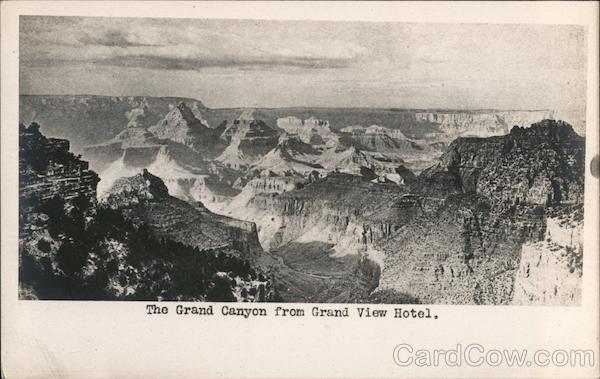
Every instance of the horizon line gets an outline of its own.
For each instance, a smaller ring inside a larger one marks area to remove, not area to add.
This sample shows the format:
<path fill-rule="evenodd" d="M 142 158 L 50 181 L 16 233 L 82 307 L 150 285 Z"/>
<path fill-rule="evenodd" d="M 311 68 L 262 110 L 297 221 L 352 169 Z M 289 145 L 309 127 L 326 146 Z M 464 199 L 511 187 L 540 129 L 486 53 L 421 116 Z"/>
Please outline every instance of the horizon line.
<path fill-rule="evenodd" d="M 108 98 L 115 97 L 128 97 L 165 98 L 185 99 L 192 100 L 199 102 L 205 107 L 210 110 L 250 109 L 303 109 L 307 108 L 314 109 L 363 109 L 382 110 L 415 111 L 546 111 L 557 112 L 557 110 L 552 108 L 524 109 L 508 108 L 455 108 L 433 107 L 415 108 L 400 106 L 375 106 L 371 107 L 357 106 L 321 106 L 317 105 L 313 106 L 309 105 L 291 106 L 239 106 L 211 107 L 207 106 L 203 101 L 193 97 L 169 95 L 162 96 L 146 95 L 110 95 L 88 94 L 43 94 L 19 93 L 19 97 L 24 96 L 44 96 L 67 97 L 104 97 Z"/>

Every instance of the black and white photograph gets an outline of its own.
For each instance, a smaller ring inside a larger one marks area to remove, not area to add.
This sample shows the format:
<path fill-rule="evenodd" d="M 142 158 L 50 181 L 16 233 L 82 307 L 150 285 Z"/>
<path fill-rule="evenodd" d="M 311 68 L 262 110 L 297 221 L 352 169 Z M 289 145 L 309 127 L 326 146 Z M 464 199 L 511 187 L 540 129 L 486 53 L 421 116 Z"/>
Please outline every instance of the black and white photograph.
<path fill-rule="evenodd" d="M 586 29 L 573 25 L 461 24 L 89 17 L 23 16 L 19 19 L 19 298 L 25 300 L 114 300 L 248 302 L 518 305 L 580 305 L 581 296 L 586 110 Z"/>
<path fill-rule="evenodd" d="M 386 1 L 9 1 L 0 1 L 1 330 L 0 377 L 13 379 L 328 378 L 598 378 L 600 374 L 600 203 L 600 108 L 600 2 Z"/>

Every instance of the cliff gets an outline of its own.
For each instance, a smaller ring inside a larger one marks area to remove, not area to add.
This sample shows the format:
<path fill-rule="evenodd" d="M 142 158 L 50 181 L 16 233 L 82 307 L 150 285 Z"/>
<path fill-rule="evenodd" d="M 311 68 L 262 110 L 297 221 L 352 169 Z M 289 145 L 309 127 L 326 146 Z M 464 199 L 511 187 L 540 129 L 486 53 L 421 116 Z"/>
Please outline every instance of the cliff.
<path fill-rule="evenodd" d="M 153 161 L 161 146 L 167 143 L 161 140 L 151 133 L 148 129 L 152 120 L 152 115 L 147 106 L 139 107 L 125 113 L 128 120 L 127 127 L 119 133 L 113 138 L 100 144 L 85 146 L 83 148 L 85 157 L 89 159 L 95 170 L 100 172 L 104 170 L 113 162 L 122 157 L 127 164 L 138 166 L 146 165 Z"/>
<path fill-rule="evenodd" d="M 326 120 L 321 120 L 313 117 L 303 120 L 292 116 L 276 119 L 277 127 L 292 135 L 296 135 L 304 142 L 313 145 L 324 145 L 330 147 L 335 147 L 338 143 L 339 137 L 330 128 L 329 122 Z"/>
<path fill-rule="evenodd" d="M 438 142 L 434 142 L 424 139 L 419 140 L 407 138 L 400 130 L 387 128 L 376 125 L 372 125 L 368 127 L 358 125 L 345 127 L 340 130 L 340 144 L 357 148 L 376 159 L 383 162 L 394 162 L 403 164 L 407 166 L 412 170 L 419 171 L 428 166 L 437 158 L 441 155 L 445 145 Z M 393 172 L 396 167 L 392 167 L 388 172 Z"/>
<path fill-rule="evenodd" d="M 259 171 L 268 170 L 280 175 L 292 175 L 307 176 L 311 171 L 319 170 L 323 168 L 317 161 L 321 152 L 311 145 L 304 142 L 297 136 L 283 134 L 285 135 L 280 136 L 277 145 L 254 164 L 251 168 Z"/>
<path fill-rule="evenodd" d="M 196 209 L 202 213 L 206 218 L 215 223 L 227 234 L 228 238 L 231 242 L 231 247 L 252 257 L 260 255 L 263 252 L 258 237 L 256 224 L 253 222 L 245 221 L 217 214 L 211 212 L 201 203 L 196 203 Z"/>
<path fill-rule="evenodd" d="M 101 202 L 96 202 L 97 175 L 87 169 L 87 164 L 69 152 L 69 141 L 45 138 L 39 131 L 39 126 L 35 124 L 28 127 L 20 125 L 20 192 L 19 255 L 19 295 L 21 299 L 165 300 L 226 301 L 267 301 L 279 299 L 273 285 L 273 276 L 257 265 L 256 261 L 261 251 L 254 224 L 212 214 L 200 204 L 194 206 L 171 197 L 165 184 L 158 178 L 145 171 L 133 177 L 118 180 L 111 194 Z"/>
<path fill-rule="evenodd" d="M 378 174 L 391 174 L 396 173 L 396 169 L 403 161 L 399 159 L 389 159 L 379 156 L 374 156 L 353 146 L 347 147 L 324 148 L 306 143 L 297 135 L 284 134 L 279 139 L 278 145 L 250 167 L 259 171 L 267 170 L 283 176 L 298 176 L 307 179 L 311 174 L 316 173 L 322 176 L 332 172 L 342 172 L 362 175 L 370 179 L 376 178 Z"/>
<path fill-rule="evenodd" d="M 375 125 L 368 126 L 370 127 L 354 126 L 346 127 L 340 130 L 341 133 L 351 139 L 353 144 L 361 149 L 382 152 L 403 152 L 405 153 L 413 152 L 424 149 L 415 142 L 410 140 L 399 130 L 395 130 L 382 127 Z"/>
<path fill-rule="evenodd" d="M 446 183 L 450 192 L 475 192 L 496 201 L 512 203 L 526 202 L 532 204 L 561 203 L 575 203 L 583 201 L 584 138 L 576 134 L 570 125 L 561 121 L 545 120 L 525 128 L 514 127 L 508 135 L 484 139 L 474 138 L 460 138 L 453 142 L 441 158 L 439 164 L 429 169 L 421 175 L 418 187 L 424 191 L 431 193 L 433 183 L 440 182 Z"/>
<path fill-rule="evenodd" d="M 240 195 L 233 201 L 242 211 L 238 213 L 247 219 L 256 222 L 261 243 L 268 251 L 265 255 L 275 257 L 278 263 L 270 264 L 277 278 L 277 287 L 284 301 L 353 302 L 369 302 L 371 292 L 378 286 L 380 271 L 377 261 L 382 258 L 374 247 L 374 242 L 388 237 L 402 224 L 421 211 L 417 201 L 404 193 L 396 184 L 374 184 L 362 177 L 341 173 L 332 173 L 323 178 L 314 177 L 311 181 L 301 184 L 296 184 L 294 189 L 285 191 L 277 186 L 288 177 L 264 177 L 248 183 Z"/>
<path fill-rule="evenodd" d="M 238 250 L 246 256 L 257 256 L 262 250 L 256 232 L 256 227 L 252 223 L 236 220 L 213 214 L 199 202 L 195 207 L 189 203 L 170 196 L 167 186 L 160 178 L 145 170 L 141 173 L 130 177 L 118 179 L 101 199 L 101 203 L 113 209 L 120 210 L 135 224 L 143 223 L 149 226 L 156 235 L 166 237 L 172 240 L 201 250 L 222 249 Z"/>
<path fill-rule="evenodd" d="M 551 212 L 546 222 L 547 227 L 544 237 L 541 241 L 527 243 L 522 246 L 521 258 L 515 280 L 512 303 L 520 305 L 532 304 L 537 305 L 552 305 L 581 304 L 581 288 L 583 250 L 583 208 L 579 206 L 563 209 L 559 208 L 555 212 Z"/>
<path fill-rule="evenodd" d="M 259 235 L 264 246 L 272 248 L 294 240 L 316 238 L 320 241 L 334 243 L 341 241 L 350 244 L 370 243 L 379 236 L 385 236 L 405 219 L 411 216 L 406 213 L 397 213 L 397 209 L 403 209 L 410 199 L 404 197 L 402 189 L 394 184 L 376 184 L 357 176 L 340 173 L 334 173 L 288 192 L 278 193 L 259 193 L 250 199 L 247 205 L 249 209 L 248 215 L 258 219 Z"/>
<path fill-rule="evenodd" d="M 189 106 L 196 118 L 205 125 L 214 127 L 226 120 L 235 120 L 245 108 L 209 109 L 196 99 L 165 97 L 117 97 L 86 95 L 20 95 L 20 121 L 26 123 L 36 121 L 43 124 L 49 134 L 56 137 L 69 138 L 77 150 L 82 146 L 101 143 L 114 137 L 128 122 L 127 113 L 136 108 L 147 107 L 149 125 L 154 125 L 163 119 L 170 112 L 172 107 L 183 102 Z M 470 110 L 435 110 L 340 108 L 300 108 L 260 108 L 253 110 L 254 118 L 263 120 L 267 125 L 276 126 L 279 119 L 294 118 L 304 121 L 305 125 L 309 125 L 306 120 L 315 120 L 315 127 L 327 126 L 334 133 L 350 125 L 370 125 L 375 124 L 386 128 L 399 130 L 410 139 L 424 139 L 434 136 L 448 142 L 459 136 L 488 136 L 507 133 L 513 125 L 525 126 L 552 117 L 553 111 L 537 111 L 515 110 L 511 111 L 489 110 L 474 111 Z M 584 119 L 583 115 L 574 119 L 567 119 L 579 130 L 586 129 L 579 119 Z M 320 120 L 329 124 L 318 125 Z"/>
<path fill-rule="evenodd" d="M 485 198 L 472 195 L 450 196 L 442 202 L 418 215 L 402 227 L 388 239 L 378 241 L 377 246 L 385 255 L 379 289 L 408 294 L 423 303 L 458 304 L 506 304 L 511 302 L 514 280 L 520 261 L 521 244 L 528 241 L 538 241 L 544 234 L 545 223 L 543 211 L 535 206 L 521 206 L 505 209 L 493 208 Z"/>
<path fill-rule="evenodd" d="M 155 125 L 151 126 L 148 130 L 153 134 L 160 139 L 167 139 L 179 143 L 188 147 L 199 153 L 202 153 L 212 157 L 226 147 L 220 142 L 218 130 L 210 128 L 197 118 L 193 111 L 182 101 L 175 107 L 160 121 Z"/>
<path fill-rule="evenodd" d="M 266 193 L 280 193 L 293 190 L 299 187 L 304 180 L 294 176 L 281 176 L 276 174 L 271 171 L 264 171 L 257 177 L 249 181 L 244 187 L 244 191 L 250 190 L 253 194 Z"/>
<path fill-rule="evenodd" d="M 162 139 L 150 132 L 147 126 L 146 108 L 132 110 L 128 115 L 130 121 L 126 128 L 114 138 L 102 144 L 84 147 L 85 154 L 93 163 L 93 167 L 100 172 L 101 181 L 98 190 L 100 194 L 105 193 L 117 179 L 133 175 L 145 168 L 154 172 L 162 178 L 172 194 L 184 200 L 201 201 L 208 203 L 225 201 L 240 191 L 232 189 L 232 184 L 240 175 L 236 172 L 208 159 L 205 155 L 205 151 L 199 152 L 183 143 L 169 139 Z M 195 116 L 193 111 L 183 104 L 172 114 L 186 115 L 188 121 L 167 123 L 161 131 L 176 139 L 184 135 L 183 140 L 196 133 L 187 129 L 190 124 L 195 128 L 205 128 Z M 210 133 L 214 136 L 219 132 L 211 129 Z M 201 145 L 207 145 L 211 141 L 204 141 Z"/>
<path fill-rule="evenodd" d="M 69 151 L 70 147 L 69 141 L 61 139 L 47 138 L 40 132 L 40 125 L 33 123 L 29 126 L 19 125 L 19 193 L 21 217 L 26 219 L 28 215 L 28 209 L 34 205 L 49 199 L 57 197 L 66 200 L 72 200 L 81 196 L 91 202 L 95 202 L 96 194 L 96 186 L 99 180 L 97 174 L 89 169 L 88 162 L 82 160 Z"/>
<path fill-rule="evenodd" d="M 78 152 L 83 146 L 98 144 L 114 138 L 131 120 L 133 109 L 145 109 L 144 126 L 151 126 L 162 120 L 169 111 L 171 106 L 184 102 L 190 105 L 198 114 L 207 112 L 207 108 L 198 100 L 186 98 L 135 96 L 106 96 L 84 95 L 20 95 L 19 102 L 20 122 L 27 123 L 35 121 L 44 126 L 47 135 L 63 138 L 68 138 Z"/>
<path fill-rule="evenodd" d="M 226 165 L 235 169 L 241 169 L 246 168 L 258 160 L 277 145 L 278 137 L 277 131 L 267 125 L 261 120 L 238 118 L 227 124 L 220 138 L 228 144 L 227 148 L 221 154 L 216 160 Z"/>
<path fill-rule="evenodd" d="M 390 160 L 373 155 L 354 146 L 351 146 L 344 150 L 331 149 L 324 152 L 319 158 L 317 162 L 329 171 L 341 172 L 358 175 L 362 175 L 370 179 L 374 179 L 378 174 L 382 175 L 386 173 L 390 174 L 395 172 L 395 169 L 401 164 L 405 162 L 402 159 Z"/>
<path fill-rule="evenodd" d="M 149 164 L 155 160 L 160 148 L 166 144 L 159 140 L 150 133 L 145 128 L 137 127 L 129 127 L 112 139 L 102 144 L 86 146 L 83 149 L 85 157 L 90 160 L 95 170 L 102 171 L 106 169 L 110 164 L 122 157 L 128 165 L 142 167 Z"/>
<path fill-rule="evenodd" d="M 452 304 L 508 304 L 512 302 L 574 304 L 578 302 L 578 268 L 582 254 L 573 224 L 565 221 L 561 233 L 554 223 L 555 214 L 568 214 L 583 201 L 583 140 L 564 122 L 547 120 L 525 128 L 514 128 L 509 135 L 484 138 L 461 138 L 452 143 L 438 164 L 416 177 L 401 169 L 409 185 L 373 183 L 360 176 L 335 173 L 283 193 L 256 193 L 246 197 L 245 217 L 257 223 L 259 236 L 264 247 L 287 262 L 304 249 L 327 256 L 327 265 L 341 264 L 338 258 L 351 255 L 364 258 L 377 263 L 381 271 L 373 279 L 378 281 L 378 290 L 366 297 L 370 299 L 402 299 L 413 302 Z M 549 232 L 557 241 L 571 238 L 568 243 L 547 241 Z M 545 180 L 559 185 L 540 186 Z M 309 291 L 311 287 L 305 282 L 302 287 Z"/>
<path fill-rule="evenodd" d="M 95 142 L 84 151 L 94 167 L 102 167 L 100 184 L 84 162 L 69 152 L 69 141 L 38 136 L 22 127 L 24 160 L 20 161 L 21 195 L 25 205 L 26 225 L 20 232 L 31 235 L 23 244 L 39 267 L 41 257 L 52 256 L 62 246 L 93 253 L 99 257 L 82 257 L 69 281 L 86 276 L 86 258 L 100 266 L 106 254 L 114 261 L 149 275 L 145 267 L 130 260 L 148 246 L 136 233 L 161 246 L 171 246 L 194 262 L 197 254 L 213 256 L 225 272 L 225 257 L 272 267 L 281 280 L 274 286 L 283 291 L 285 301 L 401 301 L 468 304 L 575 304 L 580 300 L 581 252 L 577 211 L 583 202 L 585 141 L 567 122 L 539 118 L 552 116 L 546 111 L 478 111 L 371 109 L 207 109 L 202 104 L 161 99 L 80 97 L 22 97 L 48 114 L 52 106 L 73 129 L 80 127 L 89 138 L 92 127 L 102 128 L 95 118 L 107 116 L 105 129 L 113 128 L 108 109 L 116 109 L 124 121 L 109 139 Z M 71 233 L 63 238 L 50 225 L 68 217 L 75 218 L 71 229 L 93 234 L 91 245 Z M 121 286 L 114 281 L 107 285 L 123 297 L 132 287 L 137 295 L 142 294 L 135 285 Z M 130 235 L 119 234 L 108 224 L 121 216 Z M 178 260 L 177 268 L 193 276 L 206 269 L 200 264 L 190 271 Z M 162 253 L 152 250 L 149 266 Z M 60 206 L 54 199 L 57 194 L 68 201 Z M 102 201 L 95 206 L 96 188 Z M 119 281 L 128 276 L 119 268 Z M 185 296 L 193 296 L 186 284 Z M 240 300 L 243 293 L 232 290 Z M 70 118 L 81 120 L 76 126 Z"/>
<path fill-rule="evenodd" d="M 545 119 L 553 119 L 553 112 L 549 110 L 534 110 L 532 111 L 466 111 L 462 112 L 458 111 L 446 112 L 421 112 L 415 113 L 415 118 L 419 121 L 424 121 L 436 124 L 441 131 L 451 140 L 460 136 L 466 136 L 487 137 L 507 134 L 513 126 L 519 126 L 524 127 Z"/>
<path fill-rule="evenodd" d="M 582 257 L 577 223 L 564 221 L 560 228 L 556 226 L 555 213 L 567 215 L 583 203 L 584 139 L 576 134 L 568 124 L 559 121 L 545 120 L 526 128 L 514 127 L 509 135 L 486 138 L 459 138 L 451 144 L 438 165 L 422 173 L 410 187 L 413 192 L 422 198 L 438 199 L 440 205 L 428 210 L 401 228 L 393 237 L 381 242 L 378 247 L 386 253 L 379 288 L 409 294 L 423 302 L 444 303 L 507 304 L 513 302 L 524 304 L 576 304 L 578 300 L 578 269 L 573 267 Z M 575 216 L 563 216 L 570 221 Z"/>

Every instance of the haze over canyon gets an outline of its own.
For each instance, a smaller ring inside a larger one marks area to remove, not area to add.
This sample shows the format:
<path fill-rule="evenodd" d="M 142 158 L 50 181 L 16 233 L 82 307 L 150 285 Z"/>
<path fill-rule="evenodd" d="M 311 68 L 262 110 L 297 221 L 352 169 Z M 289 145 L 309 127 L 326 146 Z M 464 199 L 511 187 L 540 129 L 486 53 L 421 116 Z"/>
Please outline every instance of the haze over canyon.
<path fill-rule="evenodd" d="M 237 301 L 334 302 L 478 304 L 578 304 L 581 296 L 583 203 L 585 124 L 577 120 L 573 124 L 556 119 L 554 110 L 442 110 L 379 108 L 209 108 L 196 98 L 72 95 L 21 95 L 20 100 L 20 217 L 21 255 L 20 294 L 22 298 L 169 299 Z"/>
<path fill-rule="evenodd" d="M 578 25 L 372 22 L 286 20 L 23 16 L 19 18 L 19 81 L 20 297 L 24 299 L 72 299 L 372 303 L 504 304 L 575 305 L 581 301 L 583 204 L 587 81 L 587 28 Z"/>

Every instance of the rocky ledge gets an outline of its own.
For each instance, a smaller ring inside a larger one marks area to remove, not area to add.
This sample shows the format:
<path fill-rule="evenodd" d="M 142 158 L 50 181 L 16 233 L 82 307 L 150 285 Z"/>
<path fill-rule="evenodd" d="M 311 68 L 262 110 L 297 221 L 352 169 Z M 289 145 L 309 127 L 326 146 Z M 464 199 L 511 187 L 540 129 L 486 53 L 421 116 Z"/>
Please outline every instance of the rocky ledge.
<path fill-rule="evenodd" d="M 583 201 L 585 140 L 575 132 L 570 125 L 561 121 L 545 120 L 526 128 L 514 127 L 508 135 L 486 138 L 459 138 L 454 141 L 440 159 L 440 163 L 423 172 L 415 189 L 430 194 L 441 196 L 448 192 L 468 193 L 473 192 L 484 196 L 494 201 L 514 203 L 523 202 L 533 204 L 577 203 Z M 439 187 L 443 192 L 436 191 Z"/>

